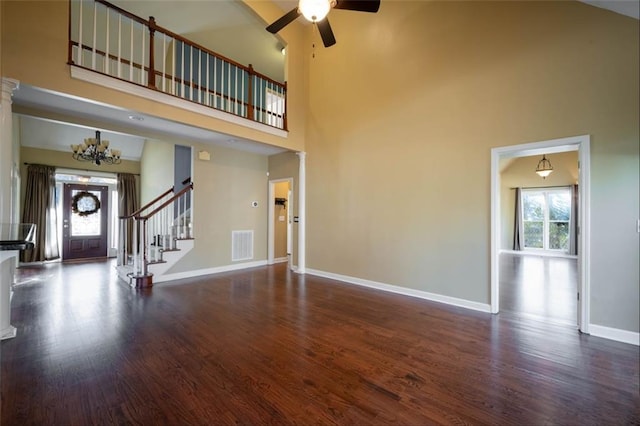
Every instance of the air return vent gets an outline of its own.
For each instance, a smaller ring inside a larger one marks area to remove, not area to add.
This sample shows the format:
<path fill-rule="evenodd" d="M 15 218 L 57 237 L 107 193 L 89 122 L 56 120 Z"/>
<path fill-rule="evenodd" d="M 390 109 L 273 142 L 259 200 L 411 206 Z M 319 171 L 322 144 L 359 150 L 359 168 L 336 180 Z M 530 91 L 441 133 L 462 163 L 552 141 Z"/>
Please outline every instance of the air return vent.
<path fill-rule="evenodd" d="M 232 231 L 232 261 L 250 260 L 253 259 L 253 230 L 240 230 L 236 231 Z"/>

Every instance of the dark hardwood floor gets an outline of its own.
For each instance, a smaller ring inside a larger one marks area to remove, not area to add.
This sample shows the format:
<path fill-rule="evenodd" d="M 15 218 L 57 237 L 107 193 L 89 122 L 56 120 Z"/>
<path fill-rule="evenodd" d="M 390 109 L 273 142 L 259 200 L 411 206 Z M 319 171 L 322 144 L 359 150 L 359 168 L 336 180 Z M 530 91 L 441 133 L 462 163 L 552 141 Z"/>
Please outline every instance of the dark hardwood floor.
<path fill-rule="evenodd" d="M 577 259 L 571 258 L 541 256 L 533 254 L 523 254 L 501 253 L 499 258 L 500 266 L 500 310 L 523 317 L 568 325 L 577 326 Z"/>
<path fill-rule="evenodd" d="M 289 272 L 284 264 L 218 275 L 137 291 L 118 281 L 109 263 L 52 265 L 21 271 L 13 302 L 12 324 L 18 328 L 18 337 L 1 342 L 1 425 L 186 424 L 461 424 L 518 424 L 621 425 L 640 424 L 639 347 L 583 335 L 568 326 L 523 318 L 505 312 L 496 316 Z"/>

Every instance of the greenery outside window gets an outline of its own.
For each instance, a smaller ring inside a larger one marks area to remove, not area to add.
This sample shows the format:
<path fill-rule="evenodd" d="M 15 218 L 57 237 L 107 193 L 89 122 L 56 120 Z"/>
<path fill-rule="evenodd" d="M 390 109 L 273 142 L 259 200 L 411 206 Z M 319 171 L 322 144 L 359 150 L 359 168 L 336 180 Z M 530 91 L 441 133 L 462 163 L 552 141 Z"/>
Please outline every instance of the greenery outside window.
<path fill-rule="evenodd" d="M 569 249 L 570 239 L 571 193 L 570 188 L 556 188 L 541 190 L 522 190 L 522 220 L 524 228 L 524 249 L 554 250 L 567 252 Z"/>

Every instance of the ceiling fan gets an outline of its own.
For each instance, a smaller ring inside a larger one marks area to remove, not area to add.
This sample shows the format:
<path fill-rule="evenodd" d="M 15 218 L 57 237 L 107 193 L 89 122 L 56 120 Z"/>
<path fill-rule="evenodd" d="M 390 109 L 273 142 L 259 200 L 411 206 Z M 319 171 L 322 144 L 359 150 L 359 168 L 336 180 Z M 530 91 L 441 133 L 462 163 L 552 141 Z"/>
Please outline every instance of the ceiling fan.
<path fill-rule="evenodd" d="M 335 44 L 336 40 L 328 20 L 327 15 L 331 8 L 374 13 L 378 11 L 380 4 L 380 0 L 299 0 L 299 5 L 265 28 L 270 32 L 275 34 L 302 14 L 309 21 L 316 24 L 325 47 L 329 47 Z"/>

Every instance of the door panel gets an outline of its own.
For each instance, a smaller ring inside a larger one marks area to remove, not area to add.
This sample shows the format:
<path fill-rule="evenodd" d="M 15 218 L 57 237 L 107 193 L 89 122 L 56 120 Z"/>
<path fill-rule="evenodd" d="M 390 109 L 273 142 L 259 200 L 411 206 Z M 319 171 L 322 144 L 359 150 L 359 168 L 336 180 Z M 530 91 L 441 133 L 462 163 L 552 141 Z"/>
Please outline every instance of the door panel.
<path fill-rule="evenodd" d="M 63 260 L 105 257 L 107 256 L 108 190 L 108 186 L 69 184 L 64 184 L 63 199 Z"/>

